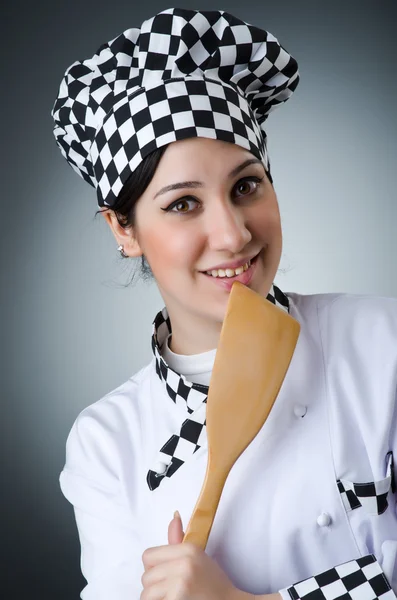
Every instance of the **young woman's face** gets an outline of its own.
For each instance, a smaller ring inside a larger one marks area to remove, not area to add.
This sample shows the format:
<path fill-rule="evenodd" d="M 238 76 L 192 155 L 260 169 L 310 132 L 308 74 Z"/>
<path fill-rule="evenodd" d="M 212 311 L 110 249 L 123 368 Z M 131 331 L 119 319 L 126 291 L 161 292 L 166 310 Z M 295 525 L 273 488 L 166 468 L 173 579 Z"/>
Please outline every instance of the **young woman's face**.
<path fill-rule="evenodd" d="M 182 342 L 176 349 L 175 332 L 180 330 L 186 340 L 195 329 L 196 339 L 203 335 L 212 340 L 199 346 L 203 350 L 216 347 L 216 335 L 219 334 L 230 292 L 213 278 L 203 273 L 220 264 L 259 255 L 249 287 L 266 298 L 278 269 L 282 248 L 282 237 L 278 204 L 275 192 L 265 173 L 264 166 L 250 152 L 235 144 L 206 138 L 190 138 L 170 144 L 163 156 L 150 184 L 137 203 L 135 234 L 139 242 L 139 247 L 150 265 L 167 308 L 173 327 L 173 351 L 182 351 Z M 136 256 L 136 251 L 122 240 L 126 253 Z M 177 184 L 178 189 L 166 189 Z M 255 161 L 240 169 L 248 161 Z M 191 353 L 195 352 L 190 344 Z"/>

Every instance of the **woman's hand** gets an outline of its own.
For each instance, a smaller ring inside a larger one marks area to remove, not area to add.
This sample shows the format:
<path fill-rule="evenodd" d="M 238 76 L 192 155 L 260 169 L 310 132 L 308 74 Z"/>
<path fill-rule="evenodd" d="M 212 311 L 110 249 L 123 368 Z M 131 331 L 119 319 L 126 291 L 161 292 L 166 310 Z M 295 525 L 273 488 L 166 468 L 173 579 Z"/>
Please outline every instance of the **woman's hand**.
<path fill-rule="evenodd" d="M 145 570 L 142 580 L 144 590 L 141 595 L 141 600 L 251 600 L 255 597 L 235 588 L 223 570 L 202 550 L 190 543 L 181 544 L 184 534 L 181 520 L 179 513 L 175 513 L 174 518 L 169 524 L 168 533 L 169 546 L 159 546 L 145 550 L 142 557 Z"/>

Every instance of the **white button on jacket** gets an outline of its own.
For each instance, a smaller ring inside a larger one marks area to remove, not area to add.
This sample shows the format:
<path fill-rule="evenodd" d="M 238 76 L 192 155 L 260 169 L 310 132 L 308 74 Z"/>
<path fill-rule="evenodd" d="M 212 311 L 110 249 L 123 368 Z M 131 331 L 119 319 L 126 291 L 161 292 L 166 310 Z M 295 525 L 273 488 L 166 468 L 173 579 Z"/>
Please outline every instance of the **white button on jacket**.
<path fill-rule="evenodd" d="M 166 473 L 169 465 L 166 464 L 166 463 L 158 461 L 155 466 L 155 472 L 161 475 Z"/>
<path fill-rule="evenodd" d="M 301 333 L 292 362 L 266 424 L 234 465 L 227 480 L 206 550 L 223 568 L 238 588 L 257 595 L 279 591 L 284 599 L 305 598 L 305 590 L 320 587 L 315 577 L 341 564 L 346 566 L 333 571 L 343 582 L 343 572 L 359 572 L 369 579 L 377 572 L 384 589 L 379 598 L 392 600 L 397 589 L 397 520 L 394 464 L 397 460 L 397 299 L 343 294 L 304 295 L 289 292 L 290 314 L 301 323 Z M 62 492 L 74 506 L 82 550 L 81 569 L 88 582 L 81 595 L 84 600 L 140 600 L 143 550 L 167 543 L 167 527 L 177 509 L 186 528 L 204 479 L 208 450 L 205 444 L 170 477 L 165 476 L 157 488 L 150 490 L 145 477 L 156 460 L 161 447 L 181 426 L 186 414 L 173 403 L 156 371 L 154 359 L 130 379 L 79 414 L 67 441 L 66 463 L 60 478 Z M 378 598 L 369 582 L 364 598 Z"/>
<path fill-rule="evenodd" d="M 329 526 L 331 522 L 331 518 L 329 514 L 325 513 L 321 513 L 317 519 L 317 522 L 320 527 L 324 527 Z"/>
<path fill-rule="evenodd" d="M 301 418 L 305 416 L 307 411 L 307 407 L 299 404 L 296 404 L 294 408 L 294 413 L 296 417 L 301 417 Z"/>

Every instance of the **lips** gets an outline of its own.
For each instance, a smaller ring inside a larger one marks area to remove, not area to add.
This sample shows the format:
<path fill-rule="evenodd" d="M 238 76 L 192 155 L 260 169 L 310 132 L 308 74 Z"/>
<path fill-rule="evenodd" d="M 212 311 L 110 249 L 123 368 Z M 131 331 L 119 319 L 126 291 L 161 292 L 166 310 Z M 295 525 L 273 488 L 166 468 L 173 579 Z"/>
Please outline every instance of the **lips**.
<path fill-rule="evenodd" d="M 209 285 L 219 287 L 226 292 L 230 292 L 235 281 L 237 281 L 245 285 L 249 286 L 256 271 L 259 254 L 251 260 L 251 266 L 245 271 L 241 274 L 236 276 L 230 277 L 214 277 L 205 273 L 203 273 L 207 279 Z"/>
<path fill-rule="evenodd" d="M 205 271 L 200 271 L 200 273 L 207 274 L 207 271 L 210 272 L 213 270 L 221 270 L 221 269 L 225 271 L 228 269 L 230 269 L 234 270 L 243 266 L 250 261 L 252 263 L 251 264 L 255 261 L 258 256 L 260 252 L 257 255 L 250 259 L 248 259 L 238 267 L 220 267 L 216 268 L 208 269 Z"/>
<path fill-rule="evenodd" d="M 221 282 L 227 282 L 227 281 L 232 283 L 235 280 L 239 280 L 247 278 L 246 274 L 251 272 L 255 264 L 260 253 L 259 252 L 256 256 L 251 259 L 249 268 L 248 269 L 239 275 L 234 275 L 231 277 L 226 276 L 222 277 L 216 276 L 218 277 L 213 277 L 212 275 L 205 272 L 201 273 L 212 279 Z"/>

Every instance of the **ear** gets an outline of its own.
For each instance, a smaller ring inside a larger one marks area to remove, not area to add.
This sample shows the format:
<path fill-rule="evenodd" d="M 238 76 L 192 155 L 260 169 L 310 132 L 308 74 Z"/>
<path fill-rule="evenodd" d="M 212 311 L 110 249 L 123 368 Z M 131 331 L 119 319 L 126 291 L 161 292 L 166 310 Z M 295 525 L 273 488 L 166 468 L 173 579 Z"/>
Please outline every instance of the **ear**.
<path fill-rule="evenodd" d="M 109 209 L 110 210 L 101 210 L 101 213 L 105 219 L 114 235 L 118 245 L 122 245 L 126 254 L 131 257 L 136 257 L 141 256 L 143 252 L 138 242 L 131 229 L 131 228 L 124 229 L 118 221 L 114 211 Z"/>

